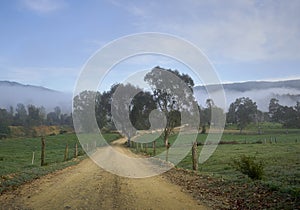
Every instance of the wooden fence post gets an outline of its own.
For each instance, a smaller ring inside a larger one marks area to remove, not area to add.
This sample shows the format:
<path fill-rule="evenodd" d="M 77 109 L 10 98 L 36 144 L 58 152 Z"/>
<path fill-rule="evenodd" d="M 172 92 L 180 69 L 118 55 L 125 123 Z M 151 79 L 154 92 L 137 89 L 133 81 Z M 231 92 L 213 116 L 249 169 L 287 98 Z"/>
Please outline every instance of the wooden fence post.
<path fill-rule="evenodd" d="M 168 161 L 168 156 L 170 145 L 170 143 L 168 143 L 168 145 L 166 147 L 167 151 L 166 149 L 166 161 Z"/>
<path fill-rule="evenodd" d="M 32 157 L 32 161 L 31 163 L 33 166 L 35 157 L 35 152 L 33 151 Z"/>
<path fill-rule="evenodd" d="M 66 144 L 64 156 L 64 161 L 67 161 L 68 159 L 68 144 Z"/>
<path fill-rule="evenodd" d="M 166 161 L 168 161 L 168 157 L 169 149 L 167 146 L 166 149 L 167 147 L 166 152 Z"/>
<path fill-rule="evenodd" d="M 74 158 L 77 158 L 78 154 L 78 147 L 77 142 L 75 145 Z"/>
<path fill-rule="evenodd" d="M 153 156 L 157 155 L 156 154 L 156 141 L 153 141 Z"/>
<path fill-rule="evenodd" d="M 45 139 L 43 136 L 41 139 L 41 166 L 44 166 L 45 164 Z"/>
<path fill-rule="evenodd" d="M 198 169 L 198 162 L 197 147 L 197 143 L 196 140 L 193 144 L 192 151 L 192 156 L 193 166 L 193 170 L 197 171 Z"/>

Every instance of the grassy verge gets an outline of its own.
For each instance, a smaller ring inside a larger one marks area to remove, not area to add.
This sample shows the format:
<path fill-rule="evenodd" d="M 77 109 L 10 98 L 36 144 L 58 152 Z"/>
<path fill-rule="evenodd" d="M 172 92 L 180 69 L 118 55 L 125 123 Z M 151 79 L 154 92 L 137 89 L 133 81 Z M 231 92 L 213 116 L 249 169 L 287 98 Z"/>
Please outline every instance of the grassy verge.
<path fill-rule="evenodd" d="M 46 139 L 46 156 L 45 158 L 46 166 L 40 166 L 41 149 L 41 138 L 20 138 L 4 139 L 0 140 L 0 194 L 4 191 L 18 186 L 24 183 L 40 177 L 47 174 L 76 164 L 86 157 L 84 151 L 79 143 L 75 134 L 61 134 L 63 135 L 47 136 Z M 111 134 L 109 133 L 102 136 L 109 142 L 119 138 L 119 134 Z M 64 161 L 64 156 L 66 144 L 68 144 L 69 149 L 67 161 Z M 78 157 L 74 159 L 75 147 L 76 143 L 78 146 Z M 34 153 L 34 159 L 32 158 Z"/>
<path fill-rule="evenodd" d="M 240 189 L 239 194 L 231 193 L 236 197 L 231 200 L 239 198 L 242 191 L 249 196 L 250 201 L 246 201 L 246 197 L 243 202 L 248 203 L 246 207 L 259 207 L 258 201 L 264 202 L 264 200 L 253 197 L 253 200 L 250 199 L 250 194 L 267 195 L 274 200 L 282 202 L 281 208 L 295 208 L 295 205 L 299 205 L 300 191 L 300 131 L 299 129 L 287 134 L 282 130 L 272 133 L 257 135 L 259 134 L 242 134 L 226 132 L 222 135 L 221 143 L 211 157 L 204 163 L 199 165 L 199 169 L 198 173 L 203 176 L 211 177 L 222 181 L 220 187 L 220 194 L 223 188 L 230 192 L 230 189 Z M 252 181 L 245 175 L 235 170 L 232 166 L 233 159 L 240 157 L 242 155 L 247 155 L 254 156 L 264 163 L 264 175 L 262 180 L 256 181 Z M 192 170 L 192 157 L 191 152 L 176 166 L 180 168 Z M 162 138 L 158 138 L 156 145 L 156 155 L 165 151 Z M 197 142 L 204 144 L 207 135 L 198 135 Z M 144 141 L 148 138 L 152 138 L 150 133 L 145 136 L 141 136 L 137 141 Z M 171 144 L 176 140 L 177 135 L 172 135 L 169 140 Z M 153 155 L 150 142 L 146 154 Z M 197 146 L 199 155 L 203 146 Z M 267 192 L 277 192 L 276 196 L 273 194 L 269 196 Z M 271 207 L 278 207 L 279 203 L 274 203 Z M 191 134 L 185 134 L 187 138 L 191 138 Z M 215 186 L 208 186 L 212 189 L 215 189 Z M 256 192 L 255 189 L 262 190 Z M 248 187 L 243 188 L 244 185 Z M 133 151 L 137 151 L 135 148 Z"/>

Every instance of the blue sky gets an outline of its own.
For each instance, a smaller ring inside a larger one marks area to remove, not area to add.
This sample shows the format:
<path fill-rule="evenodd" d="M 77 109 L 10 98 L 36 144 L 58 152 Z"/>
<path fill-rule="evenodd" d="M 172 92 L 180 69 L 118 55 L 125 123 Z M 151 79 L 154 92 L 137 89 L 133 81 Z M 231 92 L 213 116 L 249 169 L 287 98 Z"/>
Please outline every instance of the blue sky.
<path fill-rule="evenodd" d="M 200 1 L 195 0 L 153 1 L 89 0 L 85 1 L 75 0 L 5 0 L 0 2 L 0 80 L 8 80 L 28 84 L 39 85 L 58 90 L 72 92 L 80 72 L 87 60 L 97 50 L 109 42 L 126 35 L 144 32 L 159 32 L 172 34 L 183 38 L 193 43 L 203 51 L 212 62 L 221 81 L 226 82 L 257 80 L 275 80 L 300 78 L 300 14 L 300 1 L 294 0 L 285 1 L 275 0 L 239 1 L 206 0 Z M 125 69 L 121 72 L 109 78 L 107 84 L 121 81 L 127 73 Z M 142 69 L 156 66 L 160 61 L 155 62 L 152 58 L 145 62 L 145 66 L 136 65 Z"/>

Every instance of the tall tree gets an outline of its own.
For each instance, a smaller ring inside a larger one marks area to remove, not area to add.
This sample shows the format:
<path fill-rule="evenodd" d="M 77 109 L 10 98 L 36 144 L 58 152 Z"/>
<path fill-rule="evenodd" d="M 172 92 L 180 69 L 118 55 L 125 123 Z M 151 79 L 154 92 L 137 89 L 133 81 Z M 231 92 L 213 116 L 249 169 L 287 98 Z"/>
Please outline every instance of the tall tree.
<path fill-rule="evenodd" d="M 269 112 L 270 120 L 273 122 L 279 122 L 280 118 L 280 111 L 281 105 L 279 104 L 279 100 L 275 98 L 271 98 L 270 100 L 269 107 Z"/>
<path fill-rule="evenodd" d="M 146 92 L 142 91 L 135 95 L 131 103 L 132 107 L 131 111 L 130 112 L 130 119 L 134 127 L 138 130 L 147 130 L 150 128 L 149 115 L 150 114 L 152 110 L 156 109 L 156 104 L 150 92 Z"/>
<path fill-rule="evenodd" d="M 14 125 L 19 126 L 25 126 L 26 121 L 27 117 L 27 113 L 26 108 L 24 104 L 19 103 L 18 105 L 17 103 L 16 112 L 14 118 Z"/>
<path fill-rule="evenodd" d="M 44 111 L 44 110 L 33 105 L 28 105 L 27 110 L 28 108 L 28 116 L 27 123 L 29 127 L 41 125 L 43 121 Z"/>
<path fill-rule="evenodd" d="M 55 115 L 56 113 L 56 117 L 59 121 L 61 113 L 61 108 L 58 106 L 57 105 L 54 109 Z"/>
<path fill-rule="evenodd" d="M 61 111 L 60 107 L 56 106 L 54 109 L 54 111 L 47 114 L 47 124 L 50 125 L 58 125 L 62 124 L 61 119 Z"/>
<path fill-rule="evenodd" d="M 236 101 L 231 104 L 229 110 L 228 116 L 230 116 L 232 121 L 233 122 L 237 124 L 239 129 L 240 129 L 240 133 L 250 122 L 254 122 L 257 111 L 257 107 L 256 102 L 253 102 L 250 98 L 246 97 L 242 97 L 237 99 L 236 100 Z"/>
<path fill-rule="evenodd" d="M 189 75 L 185 74 L 180 74 L 177 70 L 173 71 L 158 67 L 154 67 L 143 79 L 149 84 L 153 91 L 153 98 L 157 105 L 160 111 L 163 112 L 166 118 L 166 126 L 163 131 L 164 141 L 165 146 L 168 147 L 169 143 L 168 140 L 169 136 L 176 126 L 180 125 L 180 113 L 185 111 L 190 112 L 200 111 L 198 109 L 193 111 L 192 104 L 195 100 L 193 96 L 193 89 L 194 83 L 192 79 Z"/>
<path fill-rule="evenodd" d="M 92 112 L 94 112 L 95 108 L 95 97 L 97 93 L 98 92 L 91 91 L 87 91 L 87 90 L 80 93 L 74 97 L 73 102 L 73 114 L 74 120 L 78 121 L 77 125 L 79 125 L 78 129 L 83 132 L 92 132 L 98 129 L 94 126 L 94 122 L 92 118 L 94 116 Z"/>
<path fill-rule="evenodd" d="M 116 129 L 112 120 L 111 107 L 111 103 L 113 95 L 117 88 L 118 88 L 119 84 L 115 84 L 113 85 L 112 85 L 109 91 L 104 91 L 102 94 L 98 93 L 96 97 L 96 118 L 99 128 L 103 128 L 105 127 L 109 129 Z"/>
<path fill-rule="evenodd" d="M 273 98 L 270 100 L 269 109 L 269 115 L 272 122 L 276 122 L 280 123 L 286 128 L 293 128 L 300 127 L 300 116 L 299 112 L 300 108 L 300 104 L 298 101 L 296 105 L 297 106 L 292 107 L 286 106 L 282 106 L 277 99 Z"/>
<path fill-rule="evenodd" d="M 279 120 L 278 122 L 282 123 L 283 127 L 288 128 L 296 128 L 297 126 L 297 111 L 293 108 L 295 107 L 281 106 L 280 104 L 280 107 L 278 111 L 277 110 L 277 115 Z"/>
<path fill-rule="evenodd" d="M 133 105 L 132 101 L 135 95 L 143 91 L 141 89 L 129 84 L 123 85 L 125 84 L 119 84 L 116 89 L 113 95 L 111 103 L 111 112 L 113 121 L 116 127 L 123 135 L 127 137 L 128 141 L 128 145 L 130 145 L 130 140 L 133 135 L 135 135 L 136 129 L 132 123 L 130 119 L 130 112 L 132 111 Z"/>
<path fill-rule="evenodd" d="M 0 130 L 1 138 L 3 137 L 1 136 L 6 137 L 8 135 L 10 135 L 10 127 L 9 129 L 10 121 L 10 116 L 9 111 L 8 113 L 6 109 L 0 109 Z"/>
<path fill-rule="evenodd" d="M 295 108 L 297 115 L 296 113 L 297 117 L 297 121 L 296 124 L 299 129 L 300 127 L 300 103 L 298 100 L 295 107 Z"/>
<path fill-rule="evenodd" d="M 216 106 L 213 100 L 214 99 L 207 99 L 206 102 L 206 109 L 204 109 L 204 112 L 208 121 L 208 125 L 210 125 L 211 124 L 216 126 L 219 125 L 221 119 L 225 118 L 225 114 L 223 109 L 219 107 Z"/>
<path fill-rule="evenodd" d="M 72 114 L 68 114 L 64 113 L 66 114 L 61 114 L 60 119 L 60 123 L 61 125 L 65 125 L 68 126 L 73 127 L 73 123 Z"/>

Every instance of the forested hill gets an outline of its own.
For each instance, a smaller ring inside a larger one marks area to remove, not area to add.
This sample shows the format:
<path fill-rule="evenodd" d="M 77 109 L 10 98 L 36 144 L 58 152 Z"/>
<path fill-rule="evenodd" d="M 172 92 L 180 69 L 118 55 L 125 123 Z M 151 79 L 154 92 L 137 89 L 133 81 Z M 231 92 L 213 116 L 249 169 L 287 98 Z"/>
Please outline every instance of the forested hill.
<path fill-rule="evenodd" d="M 267 111 L 269 102 L 271 98 L 275 98 L 279 100 L 282 105 L 292 106 L 296 104 L 297 101 L 300 101 L 300 80 L 288 80 L 284 81 L 269 82 L 263 81 L 253 81 L 227 84 L 223 84 L 224 89 L 226 96 L 227 101 L 227 105 L 233 102 L 236 98 L 243 97 L 248 97 L 257 103 L 258 107 L 263 111 Z M 205 105 L 205 101 L 208 96 L 206 91 L 205 86 L 198 86 L 194 88 L 196 96 L 201 105 Z M 210 89 L 214 90 L 215 85 L 210 85 Z"/>
<path fill-rule="evenodd" d="M 52 111 L 54 107 L 59 106 L 63 112 L 71 112 L 72 94 L 65 93 L 53 90 L 40 86 L 26 85 L 15 82 L 7 81 L 0 81 L 0 108 L 9 108 L 10 106 L 15 107 L 19 103 L 26 105 L 32 104 L 32 105 L 45 107 L 47 111 Z"/>

